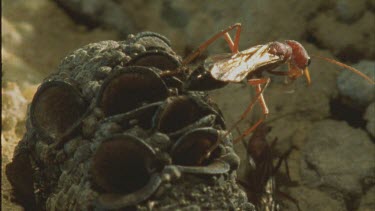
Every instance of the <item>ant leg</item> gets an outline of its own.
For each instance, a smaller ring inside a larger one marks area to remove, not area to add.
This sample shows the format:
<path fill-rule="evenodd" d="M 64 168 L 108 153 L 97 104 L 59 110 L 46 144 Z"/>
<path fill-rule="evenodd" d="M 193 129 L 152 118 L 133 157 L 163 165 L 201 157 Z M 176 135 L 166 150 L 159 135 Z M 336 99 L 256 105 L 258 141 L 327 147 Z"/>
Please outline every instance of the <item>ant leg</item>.
<path fill-rule="evenodd" d="M 224 37 L 224 38 L 228 44 L 229 47 L 232 52 L 232 53 L 236 53 L 238 52 L 238 48 L 236 52 L 236 50 L 234 50 L 234 43 L 228 32 L 223 35 Z"/>
<path fill-rule="evenodd" d="M 252 132 L 263 122 L 265 118 L 263 117 L 259 119 L 254 125 L 243 132 L 240 136 L 233 140 L 233 143 L 235 144 L 240 140 L 238 139 L 243 139 L 241 138 L 245 137 Z"/>
<path fill-rule="evenodd" d="M 301 208 L 300 208 L 298 200 L 292 197 L 286 193 L 285 193 L 281 191 L 277 190 L 276 195 L 277 195 L 289 200 L 290 201 L 296 206 L 298 211 L 301 211 Z"/>
<path fill-rule="evenodd" d="M 286 166 L 286 171 L 288 179 L 291 180 L 290 178 L 289 169 L 288 165 L 287 160 L 289 156 L 293 150 L 297 149 L 297 147 L 293 146 L 292 145 L 289 149 L 280 156 L 278 161 L 274 169 L 274 172 L 278 172 L 280 167 L 281 167 L 282 162 L 284 161 L 284 162 Z"/>
<path fill-rule="evenodd" d="M 228 32 L 227 31 L 224 35 L 224 37 L 228 44 L 231 49 L 232 53 L 237 53 L 239 52 L 238 48 L 239 44 L 239 40 L 241 32 L 241 27 L 238 27 L 236 31 L 234 43 L 232 40 Z"/>
<path fill-rule="evenodd" d="M 239 50 L 238 46 L 239 48 L 239 43 L 241 31 L 241 26 L 240 24 L 238 28 L 237 26 L 236 35 L 235 33 L 235 38 L 233 48 L 233 52 L 237 53 L 239 52 L 238 48 Z"/>
<path fill-rule="evenodd" d="M 268 78 L 261 78 L 259 79 L 252 79 L 248 80 L 248 84 L 255 86 L 256 92 L 257 94 L 250 104 L 249 104 L 247 108 L 243 113 L 238 121 L 234 123 L 234 125 L 228 130 L 227 134 L 231 132 L 233 128 L 239 124 L 242 120 L 244 120 L 247 115 L 252 109 L 256 102 L 257 101 L 258 101 L 262 109 L 264 117 L 260 118 L 252 127 L 248 129 L 244 132 L 237 138 L 232 142 L 237 144 L 238 140 L 239 140 L 251 133 L 258 126 L 262 123 L 269 113 L 268 108 L 264 100 L 263 93 L 270 81 L 270 79 Z M 260 85 L 265 84 L 263 88 Z"/>
<path fill-rule="evenodd" d="M 197 50 L 196 50 L 188 56 L 187 57 L 187 58 L 183 60 L 182 65 L 186 65 L 192 61 L 198 56 L 210 45 L 215 41 L 221 37 L 224 36 L 224 38 L 227 42 L 230 48 L 233 53 L 237 53 L 238 52 L 238 48 L 240 35 L 241 29 L 241 23 L 237 23 L 233 25 L 224 30 L 223 30 L 216 34 L 199 46 Z M 234 29 L 236 29 L 235 41 L 233 42 L 228 33 L 230 31 Z"/>
<path fill-rule="evenodd" d="M 270 146 L 271 150 L 273 150 L 274 149 L 277 142 L 278 142 L 278 138 L 276 137 L 272 142 Z"/>
<path fill-rule="evenodd" d="M 272 70 L 267 70 L 267 72 L 275 75 L 284 76 L 288 76 L 291 74 L 288 72 L 284 72 Z"/>
<path fill-rule="evenodd" d="M 243 137 L 242 139 L 241 137 L 242 143 L 243 144 L 245 149 L 249 148 L 248 147 L 248 145 Z M 237 127 L 236 126 L 236 130 L 239 135 L 241 135 L 240 129 Z"/>
<path fill-rule="evenodd" d="M 288 178 L 291 183 L 292 181 L 292 180 L 290 176 L 289 166 L 288 162 L 288 158 L 287 160 L 286 158 L 284 162 L 286 171 L 287 178 Z"/>

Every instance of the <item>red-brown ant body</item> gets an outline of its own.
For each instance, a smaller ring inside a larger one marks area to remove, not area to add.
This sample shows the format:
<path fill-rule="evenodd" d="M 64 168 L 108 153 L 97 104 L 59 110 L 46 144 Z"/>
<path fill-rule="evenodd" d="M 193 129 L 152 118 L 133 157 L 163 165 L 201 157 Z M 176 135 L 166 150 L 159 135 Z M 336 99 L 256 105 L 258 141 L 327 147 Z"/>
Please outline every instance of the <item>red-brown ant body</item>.
<path fill-rule="evenodd" d="M 263 71 L 271 74 L 287 76 L 292 81 L 304 75 L 307 81 L 307 85 L 311 83 L 308 67 L 311 60 L 305 49 L 299 42 L 291 40 L 287 40 L 283 43 L 279 42 L 270 42 L 266 44 L 255 46 L 243 51 L 239 51 L 239 41 L 241 30 L 241 24 L 237 23 L 216 34 L 199 46 L 199 48 L 187 57 L 181 64 L 185 66 L 190 63 L 200 55 L 208 46 L 221 37 L 224 37 L 232 52 L 231 54 L 219 55 L 212 56 L 205 60 L 204 64 L 190 74 L 186 87 L 187 89 L 206 90 L 219 88 L 229 83 L 239 83 L 246 80 L 247 84 L 255 87 L 256 95 L 236 123 L 228 130 L 227 135 L 241 122 L 252 109 L 255 103 L 258 102 L 262 109 L 263 115 L 254 125 L 243 132 L 238 138 L 234 140 L 235 143 L 243 137 L 254 131 L 256 127 L 262 123 L 269 113 L 269 111 L 264 99 L 263 94 L 264 90 L 270 82 L 270 78 L 262 75 Z M 312 56 L 315 58 L 321 59 L 348 69 L 367 80 L 371 83 L 375 84 L 373 80 L 359 71 L 349 66 L 335 60 L 318 56 Z M 288 64 L 288 71 L 281 71 L 273 70 L 283 64 Z M 229 33 L 232 29 L 236 29 L 235 37 L 233 41 Z"/>
<path fill-rule="evenodd" d="M 275 151 L 274 149 L 277 139 L 274 139 L 270 145 L 266 139 L 267 134 L 271 131 L 272 128 L 262 123 L 255 129 L 253 134 L 247 142 L 242 139 L 247 152 L 247 159 L 245 163 L 248 167 L 244 177 L 247 180 L 237 180 L 239 184 L 243 186 L 248 198 L 257 208 L 257 210 L 271 211 L 275 211 L 279 210 L 279 205 L 277 199 L 281 197 L 285 198 L 293 202 L 299 211 L 300 209 L 298 201 L 277 189 L 275 176 L 278 172 L 282 162 L 285 162 L 287 170 L 287 175 L 290 180 L 287 162 L 287 158 L 294 149 L 298 149 L 294 145 L 288 150 L 278 157 L 279 158 L 275 166 L 273 162 L 275 158 Z"/>

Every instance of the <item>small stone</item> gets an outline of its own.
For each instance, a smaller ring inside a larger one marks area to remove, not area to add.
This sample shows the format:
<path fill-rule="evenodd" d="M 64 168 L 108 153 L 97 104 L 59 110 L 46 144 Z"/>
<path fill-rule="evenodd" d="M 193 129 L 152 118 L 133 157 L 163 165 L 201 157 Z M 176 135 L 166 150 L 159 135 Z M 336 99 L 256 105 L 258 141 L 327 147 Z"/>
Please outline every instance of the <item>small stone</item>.
<path fill-rule="evenodd" d="M 131 119 L 130 121 L 129 119 L 129 124 L 130 126 L 134 126 L 138 124 L 139 122 L 139 120 L 137 119 Z"/>
<path fill-rule="evenodd" d="M 162 181 L 165 182 L 170 182 L 171 178 L 171 175 L 166 173 L 164 173 L 161 178 L 162 178 Z"/>
<path fill-rule="evenodd" d="M 62 151 L 59 151 L 56 155 L 56 161 L 59 162 L 63 162 L 67 157 L 64 151 L 60 150 Z"/>
<path fill-rule="evenodd" d="M 83 161 L 87 159 L 91 156 L 91 150 L 89 142 L 88 144 L 84 144 L 77 148 L 76 153 L 75 151 L 74 158 L 75 162 L 77 162 L 78 163 Z"/>
<path fill-rule="evenodd" d="M 347 97 L 351 99 L 355 105 L 367 105 L 371 102 L 375 101 L 375 86 L 369 82 L 350 71 L 346 70 L 339 75 L 337 80 L 337 84 L 341 95 Z M 373 80 L 375 80 L 375 62 L 371 61 L 362 61 L 355 66 L 352 66 L 366 75 Z"/>
<path fill-rule="evenodd" d="M 362 194 L 361 182 L 368 177 L 374 177 L 375 161 L 374 163 L 375 146 L 366 132 L 360 129 L 351 128 L 346 122 L 342 122 L 331 120 L 324 120 L 314 124 L 309 134 L 306 142 L 302 149 L 302 153 L 303 159 L 301 163 L 301 170 L 302 182 L 310 186 L 317 187 L 328 187 L 343 194 L 358 195 Z"/>
<path fill-rule="evenodd" d="M 156 201 L 149 201 L 148 203 L 147 201 L 147 206 L 149 210 L 152 210 L 157 203 Z"/>
<path fill-rule="evenodd" d="M 67 155 L 67 157 L 71 157 L 80 144 L 82 139 L 80 138 L 82 137 L 78 137 L 68 141 L 64 146 L 64 150 Z"/>
<path fill-rule="evenodd" d="M 374 137 L 375 137 L 375 102 L 374 102 L 368 106 L 365 112 L 364 117 L 364 118 L 367 122 L 366 128 L 369 133 Z"/>
<path fill-rule="evenodd" d="M 112 68 L 108 66 L 103 66 L 98 69 L 97 70 L 95 74 L 95 75 L 97 79 L 104 79 L 109 75 L 112 70 Z"/>
<path fill-rule="evenodd" d="M 97 107 L 93 109 L 93 113 L 97 119 L 101 119 L 105 117 L 103 116 L 105 116 L 103 111 L 101 111 L 103 110 Z"/>
<path fill-rule="evenodd" d="M 375 200 L 374 202 L 375 196 L 375 187 L 372 187 L 371 189 L 367 191 L 367 192 L 361 199 L 360 205 L 358 210 L 363 211 L 371 211 L 375 210 Z"/>
<path fill-rule="evenodd" d="M 97 119 L 94 115 L 90 115 L 82 121 L 82 131 L 84 136 L 90 138 L 88 137 L 92 137 L 95 132 L 97 128 L 98 123 Z"/>
<path fill-rule="evenodd" d="M 172 176 L 173 179 L 177 179 L 181 177 L 181 175 L 182 175 L 180 170 L 175 166 L 171 166 L 167 168 L 163 171 L 165 172 Z"/>
<path fill-rule="evenodd" d="M 99 90 L 101 86 L 101 84 L 97 81 L 89 81 L 91 82 L 87 82 L 82 89 L 84 90 L 82 92 L 85 99 L 90 100 L 94 97 Z"/>
<path fill-rule="evenodd" d="M 326 211 L 324 210 L 346 211 L 345 201 L 342 199 L 334 199 L 328 194 L 315 189 L 311 189 L 303 186 L 288 188 L 288 194 L 297 201 L 299 206 L 301 210 L 305 210 Z M 281 206 L 281 210 L 298 211 L 296 204 L 289 200 L 283 200 L 283 204 L 287 205 L 285 207 Z"/>
<path fill-rule="evenodd" d="M 75 161 L 72 159 L 70 159 L 66 161 L 60 166 L 60 170 L 63 171 L 70 172 L 75 166 Z"/>
<path fill-rule="evenodd" d="M 183 200 L 180 200 L 180 204 L 183 205 L 187 205 L 188 203 L 185 199 L 181 199 Z"/>
<path fill-rule="evenodd" d="M 367 6 L 366 5 L 366 1 L 359 1 L 341 0 L 337 0 L 336 3 L 336 8 L 335 8 L 339 18 L 343 21 L 352 22 L 358 19 L 365 11 Z"/>
<path fill-rule="evenodd" d="M 119 124 L 111 122 L 106 123 L 102 124 L 101 124 L 97 130 L 95 136 L 98 137 L 107 137 L 111 135 L 111 134 L 118 133 L 122 128 Z"/>

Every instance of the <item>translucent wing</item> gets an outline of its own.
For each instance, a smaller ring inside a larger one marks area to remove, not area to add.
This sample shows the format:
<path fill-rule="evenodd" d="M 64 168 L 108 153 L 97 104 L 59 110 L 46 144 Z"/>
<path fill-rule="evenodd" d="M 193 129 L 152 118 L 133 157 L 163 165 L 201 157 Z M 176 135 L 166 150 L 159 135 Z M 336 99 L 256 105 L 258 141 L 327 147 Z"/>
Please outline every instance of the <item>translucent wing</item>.
<path fill-rule="evenodd" d="M 248 49 L 240 52 L 236 54 L 216 55 L 207 59 L 205 62 L 205 66 L 206 70 L 210 71 L 211 75 L 216 79 L 222 81 L 235 82 L 239 82 L 246 78 L 249 73 L 254 71 L 261 67 L 279 62 L 283 60 L 283 58 L 274 54 L 269 53 L 269 47 L 270 43 L 263 45 L 258 45 Z"/>

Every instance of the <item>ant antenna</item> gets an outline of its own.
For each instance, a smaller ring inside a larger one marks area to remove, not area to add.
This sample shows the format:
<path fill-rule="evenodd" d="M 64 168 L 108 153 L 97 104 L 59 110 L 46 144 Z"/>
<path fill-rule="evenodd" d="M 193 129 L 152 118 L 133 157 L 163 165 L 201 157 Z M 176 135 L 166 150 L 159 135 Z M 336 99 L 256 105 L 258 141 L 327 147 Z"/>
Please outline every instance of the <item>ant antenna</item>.
<path fill-rule="evenodd" d="M 327 62 L 338 65 L 339 66 L 343 67 L 351 71 L 360 76 L 366 80 L 371 84 L 375 84 L 375 81 L 368 76 L 363 73 L 360 71 L 350 66 L 343 63 L 337 61 L 333 59 L 328 58 L 316 55 L 311 55 L 312 57 L 327 61 Z"/>

